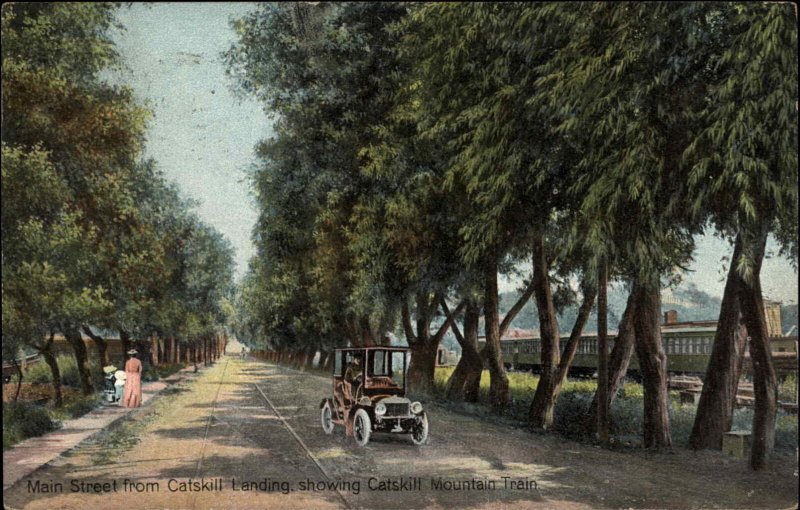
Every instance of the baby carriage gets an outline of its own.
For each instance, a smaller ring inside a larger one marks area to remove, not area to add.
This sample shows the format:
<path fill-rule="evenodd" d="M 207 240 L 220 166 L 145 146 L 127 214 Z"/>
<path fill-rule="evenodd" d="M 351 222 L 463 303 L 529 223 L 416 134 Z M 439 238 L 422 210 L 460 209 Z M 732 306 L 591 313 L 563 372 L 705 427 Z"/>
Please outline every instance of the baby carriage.
<path fill-rule="evenodd" d="M 112 366 L 108 366 L 103 368 L 105 374 L 104 381 L 104 388 L 103 390 L 104 400 L 109 403 L 114 403 L 116 400 L 116 391 L 115 384 L 116 380 L 115 373 L 117 371 L 116 367 Z"/>

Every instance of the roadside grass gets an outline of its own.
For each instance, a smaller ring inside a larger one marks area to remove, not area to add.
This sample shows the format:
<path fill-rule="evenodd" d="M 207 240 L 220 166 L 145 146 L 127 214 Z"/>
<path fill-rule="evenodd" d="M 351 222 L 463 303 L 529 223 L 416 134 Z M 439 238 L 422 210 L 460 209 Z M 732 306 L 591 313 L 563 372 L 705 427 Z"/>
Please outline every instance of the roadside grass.
<path fill-rule="evenodd" d="M 144 369 L 142 376 L 142 382 L 151 382 L 166 378 L 176 373 L 188 365 L 185 363 L 161 363 L 156 367 L 149 365 Z"/>
<path fill-rule="evenodd" d="M 188 390 L 183 383 L 178 383 L 161 391 L 161 397 L 154 400 L 151 405 L 123 418 L 101 432 L 87 443 L 92 454 L 91 461 L 96 465 L 108 465 L 118 462 L 123 454 L 133 448 L 140 442 L 142 434 L 149 425 L 162 415 L 163 411 L 172 405 L 176 396 Z"/>
<path fill-rule="evenodd" d="M 593 442 L 594 438 L 586 430 L 585 423 L 597 385 L 595 380 L 581 380 L 567 379 L 555 406 L 553 431 L 568 438 L 585 442 Z M 619 446 L 638 446 L 642 432 L 642 415 L 643 387 L 639 383 L 627 381 L 611 406 L 610 413 L 613 434 Z M 527 422 L 527 413 L 539 380 L 538 375 L 522 372 L 508 372 L 512 402 L 507 411 L 508 417 L 520 423 Z M 670 426 L 674 446 L 687 446 L 697 408 L 695 404 L 681 404 L 678 391 L 670 391 Z M 778 410 L 776 429 L 775 449 L 794 450 L 798 445 L 798 416 Z M 734 411 L 733 430 L 751 430 L 753 409 L 742 408 Z M 435 374 L 435 390 L 438 396 L 442 397 L 448 379 L 454 370 L 454 367 L 437 367 Z M 488 399 L 489 371 L 483 370 L 480 386 L 480 402 L 485 405 Z M 791 395 L 793 401 L 794 383 L 792 379 L 781 384 L 781 394 Z"/>

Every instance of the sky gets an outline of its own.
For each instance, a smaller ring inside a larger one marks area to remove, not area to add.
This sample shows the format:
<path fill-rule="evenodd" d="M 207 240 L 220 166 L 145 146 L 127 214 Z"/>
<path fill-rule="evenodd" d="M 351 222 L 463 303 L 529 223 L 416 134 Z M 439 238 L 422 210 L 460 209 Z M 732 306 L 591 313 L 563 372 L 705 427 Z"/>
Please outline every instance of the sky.
<path fill-rule="evenodd" d="M 147 5 L 137 4 L 119 9 L 118 18 L 126 30 L 113 34 L 124 68 L 118 79 L 132 87 L 139 100 L 147 101 L 154 114 L 149 126 L 145 156 L 154 158 L 167 177 L 178 184 L 184 195 L 199 202 L 196 211 L 200 218 L 220 231 L 231 243 L 236 251 L 236 276 L 240 277 L 246 270 L 248 260 L 255 253 L 250 234 L 257 216 L 245 172 L 254 160 L 254 145 L 271 134 L 271 123 L 258 102 L 234 97 L 221 54 L 236 41 L 228 19 L 240 17 L 255 7 L 246 3 L 154 3 Z"/>
<path fill-rule="evenodd" d="M 236 251 L 236 276 L 240 277 L 246 270 L 248 261 L 255 251 L 250 236 L 257 214 L 244 173 L 254 161 L 254 146 L 272 133 L 270 120 L 257 101 L 234 97 L 221 55 L 237 39 L 228 21 L 242 16 L 255 7 L 250 3 L 156 3 L 147 5 L 137 4 L 120 9 L 118 18 L 126 29 L 114 36 L 125 69 L 119 76 L 120 80 L 132 87 L 138 98 L 148 102 L 155 115 L 150 124 L 145 156 L 154 158 L 169 179 L 177 183 L 184 195 L 198 201 L 196 211 L 200 218 L 220 231 L 231 243 Z M 698 236 L 695 258 L 685 279 L 714 296 L 722 296 L 725 274 L 721 258 L 733 252 L 727 242 L 710 235 Z M 762 288 L 765 296 L 788 303 L 797 303 L 798 276 L 786 258 L 774 256 L 764 261 L 762 271 Z M 519 285 L 516 281 L 501 278 L 500 291 L 512 290 Z M 778 251 L 771 239 L 767 251 Z M 528 272 L 530 267 L 522 265 L 522 272 Z"/>

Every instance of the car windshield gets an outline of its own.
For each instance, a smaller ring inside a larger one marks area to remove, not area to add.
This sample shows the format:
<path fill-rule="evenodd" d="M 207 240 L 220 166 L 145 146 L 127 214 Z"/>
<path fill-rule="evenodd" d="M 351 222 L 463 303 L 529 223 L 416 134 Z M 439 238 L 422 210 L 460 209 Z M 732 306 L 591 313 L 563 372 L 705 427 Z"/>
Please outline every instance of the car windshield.
<path fill-rule="evenodd" d="M 405 383 L 406 359 L 406 353 L 403 351 L 381 350 L 370 350 L 369 357 L 370 376 L 374 378 L 378 377 L 391 379 L 398 387 L 403 388 Z"/>

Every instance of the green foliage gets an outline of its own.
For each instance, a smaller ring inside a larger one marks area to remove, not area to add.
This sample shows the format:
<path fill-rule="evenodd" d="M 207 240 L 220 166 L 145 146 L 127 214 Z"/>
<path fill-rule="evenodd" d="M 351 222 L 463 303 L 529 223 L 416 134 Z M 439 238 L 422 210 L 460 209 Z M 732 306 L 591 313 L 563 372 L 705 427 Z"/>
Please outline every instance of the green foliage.
<path fill-rule="evenodd" d="M 702 124 L 683 157 L 692 166 L 688 182 L 692 186 L 693 210 L 706 209 L 720 232 L 760 231 L 765 225 L 778 236 L 783 252 L 797 261 L 797 148 L 798 134 L 796 98 L 798 93 L 797 70 L 797 14 L 789 4 L 749 4 L 724 12 L 726 24 L 720 28 L 720 45 L 705 58 L 711 71 L 707 84 L 708 101 L 697 113 Z M 740 272 L 747 276 L 752 258 L 748 253 Z"/>
<path fill-rule="evenodd" d="M 778 398 L 780 401 L 791 402 L 798 402 L 798 396 L 797 377 L 793 374 L 785 376 L 785 377 L 778 387 Z"/>
<path fill-rule="evenodd" d="M 52 382 L 52 373 L 48 365 L 44 362 L 40 362 L 31 366 L 25 373 L 25 381 L 35 384 L 43 384 Z M 63 370 L 60 365 L 60 370 Z M 77 365 L 75 367 L 77 370 Z"/>
<path fill-rule="evenodd" d="M 166 378 L 182 369 L 185 365 L 178 363 L 174 364 L 160 363 L 156 368 L 151 365 L 147 365 L 142 375 L 142 382 L 148 382 L 155 381 Z"/>
<path fill-rule="evenodd" d="M 98 394 L 85 396 L 77 395 L 67 400 L 63 408 L 50 410 L 51 416 L 61 420 L 72 419 L 77 418 L 91 411 L 102 404 L 102 397 Z"/>
<path fill-rule="evenodd" d="M 586 431 L 585 422 L 596 388 L 596 380 L 584 380 L 568 379 L 563 386 L 561 393 L 555 405 L 553 431 L 568 438 L 584 441 L 592 441 Z M 633 437 L 640 436 L 642 431 L 642 401 L 644 394 L 642 384 L 626 382 L 611 407 L 612 434 L 621 441 L 631 443 Z M 515 402 L 509 410 L 511 416 L 521 422 L 526 421 L 530 402 L 539 378 L 529 373 L 513 372 L 508 374 L 511 392 Z M 688 443 L 697 408 L 695 404 L 681 404 L 677 395 L 672 392 L 669 409 L 670 428 L 673 440 L 676 445 L 685 447 Z M 776 429 L 776 448 L 790 450 L 797 447 L 797 416 L 779 411 Z M 750 430 L 752 423 L 753 410 L 745 408 L 735 410 L 733 430 Z M 438 394 L 443 394 L 446 383 L 455 368 L 449 367 L 438 367 L 435 374 L 435 384 Z M 481 380 L 481 402 L 486 403 L 488 395 L 489 381 L 488 371 L 484 369 Z"/>
<path fill-rule="evenodd" d="M 298 348 L 339 345 L 381 335 L 391 328 L 396 296 L 385 291 L 385 282 L 374 277 L 377 272 L 384 274 L 387 253 L 380 229 L 382 197 L 367 173 L 364 148 L 371 144 L 392 103 L 398 67 L 392 44 L 395 38 L 386 27 L 404 15 L 405 8 L 398 3 L 352 4 L 268 4 L 233 24 L 240 38 L 227 54 L 229 70 L 241 92 L 255 95 L 277 119 L 274 137 L 261 143 L 258 149 L 259 163 L 251 177 L 261 213 L 253 234 L 258 252 L 236 298 L 240 313 L 236 320 L 239 337 L 255 345 Z"/>
<path fill-rule="evenodd" d="M 30 437 L 37 437 L 60 427 L 60 423 L 56 420 L 52 419 L 47 409 L 38 405 L 26 402 L 19 401 L 15 403 L 3 403 L 3 443 L 4 449 L 15 443 Z"/>
<path fill-rule="evenodd" d="M 2 174 L 3 310 L 4 360 L 14 356 L 22 344 L 42 350 L 50 334 L 89 325 L 128 332 L 141 338 L 153 333 L 176 335 L 192 342 L 215 331 L 225 321 L 220 304 L 232 288 L 232 250 L 225 240 L 189 212 L 190 203 L 182 199 L 152 161 L 140 161 L 148 112 L 135 102 L 130 89 L 109 85 L 99 75 L 117 65 L 117 56 L 109 35 L 118 3 L 74 3 L 4 4 L 2 12 L 3 51 L 2 58 L 3 144 Z M 73 375 L 68 363 L 62 369 L 66 383 Z"/>
<path fill-rule="evenodd" d="M 56 359 L 60 370 L 62 384 L 76 388 L 80 387 L 80 381 L 77 363 L 74 356 L 70 355 L 59 355 Z M 52 374 L 48 365 L 42 361 L 32 366 L 25 373 L 25 382 L 44 384 L 52 382 Z M 95 380 L 95 386 L 99 388 L 102 381 L 102 373 L 99 368 L 95 363 L 90 363 L 90 369 Z"/>

